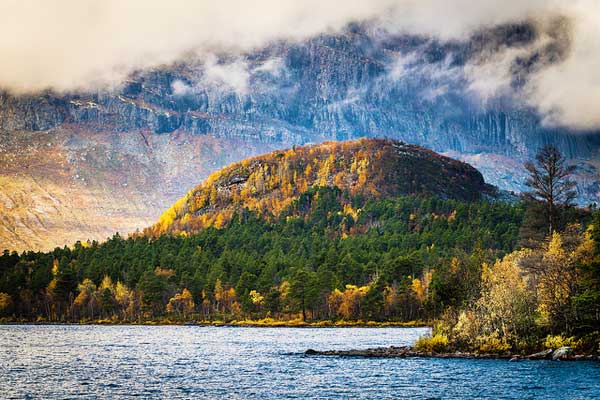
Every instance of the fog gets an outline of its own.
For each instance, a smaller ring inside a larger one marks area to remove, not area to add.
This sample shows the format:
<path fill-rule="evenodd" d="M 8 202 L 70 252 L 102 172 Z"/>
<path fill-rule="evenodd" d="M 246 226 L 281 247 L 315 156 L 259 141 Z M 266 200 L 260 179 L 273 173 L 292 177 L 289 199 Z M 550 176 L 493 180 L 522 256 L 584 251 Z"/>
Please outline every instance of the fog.
<path fill-rule="evenodd" d="M 228 85 L 243 95 L 247 90 L 247 66 L 242 59 L 226 65 L 217 64 L 213 54 L 227 52 L 238 54 L 266 45 L 275 40 L 302 40 L 320 33 L 335 33 L 351 22 L 370 21 L 383 27 L 392 34 L 409 33 L 443 40 L 465 40 L 476 31 L 501 24 L 528 21 L 535 24 L 539 32 L 538 39 L 528 47 L 519 49 L 503 48 L 469 63 L 463 72 L 470 80 L 469 89 L 484 100 L 508 88 L 511 61 L 524 53 L 541 51 L 547 43 L 561 41 L 566 47 L 563 58 L 545 64 L 533 73 L 520 94 L 523 100 L 539 110 L 546 124 L 586 130 L 600 128 L 600 4 L 597 0 L 488 0 L 417 0 L 306 0 L 300 1 L 278 0 L 163 1 L 153 0 L 64 0 L 60 1 L 4 0 L 0 4 L 0 87 L 18 94 L 44 90 L 67 91 L 110 88 L 120 84 L 132 71 L 170 63 L 192 54 L 205 61 L 206 79 Z M 265 65 L 266 70 L 277 65 Z M 183 86 L 175 90 L 189 90 Z"/>

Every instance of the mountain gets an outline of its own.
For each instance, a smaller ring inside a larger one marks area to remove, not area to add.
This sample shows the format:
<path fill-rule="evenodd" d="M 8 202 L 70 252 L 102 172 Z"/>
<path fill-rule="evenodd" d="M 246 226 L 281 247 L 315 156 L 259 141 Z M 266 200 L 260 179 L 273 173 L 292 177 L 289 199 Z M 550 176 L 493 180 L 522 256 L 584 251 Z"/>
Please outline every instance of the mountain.
<path fill-rule="evenodd" d="M 396 36 L 359 26 L 351 26 L 343 34 L 318 36 L 305 42 L 280 42 L 254 52 L 236 56 L 224 55 L 208 64 L 196 59 L 133 74 L 119 91 L 18 97 L 7 94 L 0 96 L 2 130 L 47 130 L 68 123 L 92 127 L 100 131 L 122 131 L 146 130 L 160 135 L 178 130 L 201 135 L 209 134 L 218 137 L 237 137 L 264 142 L 302 143 L 349 139 L 365 136 L 379 137 L 388 136 L 442 151 L 452 150 L 469 153 L 489 152 L 513 156 L 531 156 L 541 146 L 549 142 L 555 143 L 571 158 L 595 156 L 600 142 L 596 134 L 572 134 L 569 130 L 545 127 L 534 110 L 518 100 L 503 97 L 493 98 L 486 104 L 466 95 L 465 83 L 445 75 L 443 91 L 437 76 L 477 58 L 479 54 L 501 46 L 520 48 L 537 40 L 536 31 L 526 25 L 515 25 L 474 37 L 464 43 L 442 43 L 417 37 Z M 523 70 L 513 77 L 524 81 Z"/>
<path fill-rule="evenodd" d="M 4 185 L 0 199 L 0 247 L 47 249 L 79 239 L 102 239 L 116 230 L 130 233 L 156 219 L 163 210 L 211 172 L 232 162 L 269 151 L 304 144 L 364 137 L 386 137 L 420 145 L 468 162 L 480 169 L 489 183 L 517 192 L 524 188 L 523 162 L 545 144 L 554 143 L 578 166 L 579 200 L 583 205 L 600 198 L 599 160 L 600 136 L 594 132 L 580 133 L 544 126 L 542 117 L 523 100 L 502 94 L 481 101 L 469 91 L 469 85 L 458 71 L 497 49 L 524 49 L 540 37 L 529 24 L 493 28 L 461 42 L 442 42 L 426 38 L 391 34 L 369 25 L 351 25 L 342 33 L 321 35 L 302 42 L 281 41 L 242 55 L 218 54 L 212 60 L 189 58 L 176 63 L 134 73 L 120 88 L 76 92 L 21 95 L 0 92 L 0 179 Z M 537 57 L 514 69 L 511 85 L 518 87 L 545 57 Z"/>
<path fill-rule="evenodd" d="M 91 132 L 75 126 L 63 126 L 49 131 L 0 133 L 0 247 L 18 250 L 46 250 L 87 239 L 103 240 L 117 232 L 130 233 L 149 225 L 171 204 L 208 174 L 223 165 L 274 148 L 233 139 L 216 139 L 212 137 L 191 135 L 182 132 L 169 135 L 154 135 L 141 132 L 122 133 L 112 132 Z"/>
<path fill-rule="evenodd" d="M 219 170 L 181 199 L 150 228 L 126 238 L 117 234 L 103 242 L 80 242 L 45 252 L 0 252 L 0 291 L 3 301 L 0 317 L 10 321 L 37 321 L 88 322 L 100 319 L 128 322 L 161 321 L 239 321 L 246 318 L 285 321 L 292 319 L 406 321 L 436 317 L 450 304 L 463 304 L 465 297 L 479 287 L 481 265 L 515 249 L 524 212 L 521 204 L 495 201 L 495 189 L 484 183 L 482 175 L 467 164 L 447 158 L 425 148 L 387 139 L 362 139 L 298 147 L 249 158 Z"/>
<path fill-rule="evenodd" d="M 306 215 L 310 212 L 315 188 L 324 187 L 335 187 L 339 192 L 335 196 L 343 199 L 342 205 L 345 212 L 360 213 L 355 208 L 369 199 L 379 199 L 410 195 L 436 196 L 445 199 L 468 201 L 480 200 L 485 193 L 493 194 L 494 188 L 485 184 L 481 173 L 467 164 L 445 157 L 425 148 L 396 141 L 379 139 L 362 139 L 354 141 L 333 142 L 278 151 L 233 164 L 210 175 L 206 181 L 192 190 L 162 215 L 158 222 L 147 233 L 157 236 L 166 233 L 194 233 L 210 226 L 221 228 L 236 215 L 249 210 L 267 218 L 280 216 L 284 211 L 286 215 Z"/>

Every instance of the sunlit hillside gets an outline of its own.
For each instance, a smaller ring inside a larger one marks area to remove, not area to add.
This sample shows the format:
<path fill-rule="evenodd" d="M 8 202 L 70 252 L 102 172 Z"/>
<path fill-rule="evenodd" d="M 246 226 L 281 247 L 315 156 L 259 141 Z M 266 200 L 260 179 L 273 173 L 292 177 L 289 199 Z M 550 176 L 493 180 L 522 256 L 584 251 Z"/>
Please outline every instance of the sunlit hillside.
<path fill-rule="evenodd" d="M 478 200 L 484 191 L 490 191 L 491 187 L 485 184 L 480 173 L 469 165 L 440 155 L 421 147 L 390 140 L 374 139 L 363 139 L 348 142 L 329 142 L 319 145 L 298 147 L 283 151 L 279 151 L 235 163 L 213 174 L 204 182 L 174 204 L 147 233 L 153 235 L 184 232 L 191 233 L 210 226 L 221 227 L 230 220 L 235 213 L 246 209 L 257 212 L 264 217 L 278 216 L 284 211 L 293 214 L 302 214 L 311 206 L 300 201 L 301 195 L 312 187 L 336 186 L 340 191 L 346 213 L 358 213 L 353 209 L 357 198 L 376 199 L 400 195 L 434 195 L 444 198 L 463 200 Z"/>

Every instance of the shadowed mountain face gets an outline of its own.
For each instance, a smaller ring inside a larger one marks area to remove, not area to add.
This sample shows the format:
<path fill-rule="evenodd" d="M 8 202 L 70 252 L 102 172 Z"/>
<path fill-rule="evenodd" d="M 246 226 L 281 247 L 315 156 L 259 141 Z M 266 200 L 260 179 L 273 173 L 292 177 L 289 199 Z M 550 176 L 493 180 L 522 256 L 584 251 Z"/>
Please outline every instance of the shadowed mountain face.
<path fill-rule="evenodd" d="M 536 31 L 527 25 L 500 27 L 480 34 L 463 43 L 441 43 L 421 38 L 391 35 L 371 27 L 351 26 L 341 35 L 323 35 L 301 43 L 280 42 L 248 54 L 187 61 L 135 74 L 117 90 L 88 93 L 17 96 L 0 93 L 0 177 L 4 184 L 0 200 L 0 247 L 45 249 L 80 239 L 100 239 L 117 230 L 128 232 L 148 225 L 159 213 L 209 173 L 230 162 L 270 150 L 300 144 L 363 137 L 390 137 L 430 148 L 473 163 L 491 183 L 512 191 L 524 188 L 522 162 L 546 143 L 554 143 L 577 164 L 582 204 L 600 198 L 598 171 L 599 135 L 544 127 L 539 115 L 511 92 L 484 98 L 472 92 L 473 83 L 465 71 L 496 51 L 527 48 L 538 39 Z M 510 86 L 517 93 L 532 71 L 561 56 L 562 47 L 557 45 L 543 49 L 545 57 L 519 57 L 513 62 Z"/>

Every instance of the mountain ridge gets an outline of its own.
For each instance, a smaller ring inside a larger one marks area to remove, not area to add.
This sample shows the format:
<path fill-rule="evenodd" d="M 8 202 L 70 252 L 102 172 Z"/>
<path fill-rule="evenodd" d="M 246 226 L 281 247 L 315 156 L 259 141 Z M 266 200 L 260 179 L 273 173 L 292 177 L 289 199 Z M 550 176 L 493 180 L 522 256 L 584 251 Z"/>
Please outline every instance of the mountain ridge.
<path fill-rule="evenodd" d="M 310 190 L 325 187 L 336 188 L 339 192 L 336 196 L 345 198 L 344 211 L 356 214 L 355 205 L 367 199 L 393 198 L 402 195 L 421 195 L 465 201 L 474 201 L 482 198 L 483 194 L 493 194 L 495 188 L 485 183 L 481 174 L 474 168 L 467 164 L 441 155 L 422 147 L 388 139 L 361 138 L 357 140 L 334 142 L 298 147 L 274 152 L 243 160 L 215 172 L 179 200 L 160 217 L 159 221 L 144 232 L 154 236 L 166 233 L 192 233 L 211 226 L 219 228 L 225 225 L 238 213 L 248 210 L 268 218 L 283 215 L 306 215 L 301 212 L 303 196 Z M 310 208 L 311 199 L 303 199 L 308 202 L 306 206 Z"/>
<path fill-rule="evenodd" d="M 11 182 L 0 197 L 0 248 L 47 249 L 72 243 L 74 239 L 102 240 L 116 230 L 124 232 L 142 229 L 201 179 L 224 165 L 271 150 L 305 144 L 362 137 L 386 137 L 420 145 L 472 164 L 481 171 L 487 182 L 516 193 L 526 189 L 523 165 L 543 145 L 553 143 L 578 167 L 573 177 L 578 183 L 579 205 L 587 205 L 600 199 L 600 136 L 596 132 L 576 133 L 566 129 L 545 127 L 540 116 L 522 100 L 500 95 L 482 102 L 474 97 L 464 79 L 453 79 L 451 74 L 481 56 L 499 49 L 520 50 L 539 38 L 534 27 L 524 24 L 502 27 L 459 42 L 442 42 L 433 39 L 385 33 L 358 23 L 337 34 L 324 34 L 299 42 L 281 41 L 244 54 L 216 54 L 213 65 L 195 57 L 133 74 L 120 87 L 67 93 L 44 92 L 40 94 L 16 95 L 0 90 L 0 179 Z M 235 88 L 227 79 L 213 79 L 215 74 L 226 78 L 234 66 L 242 72 L 244 86 Z M 516 84 L 526 81 L 528 69 L 520 67 L 510 79 Z M 38 160 L 53 160 L 48 169 L 40 168 Z M 32 193 L 28 201 L 14 204 L 25 193 Z"/>

